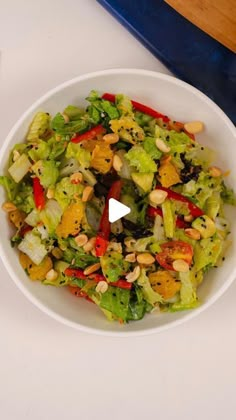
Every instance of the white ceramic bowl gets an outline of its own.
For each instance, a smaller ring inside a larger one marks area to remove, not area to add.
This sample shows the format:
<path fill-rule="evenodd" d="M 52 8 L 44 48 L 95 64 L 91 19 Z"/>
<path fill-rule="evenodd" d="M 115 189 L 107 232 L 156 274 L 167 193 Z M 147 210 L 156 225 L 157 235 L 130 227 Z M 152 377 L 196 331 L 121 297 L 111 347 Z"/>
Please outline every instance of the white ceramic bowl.
<path fill-rule="evenodd" d="M 23 115 L 13 128 L 6 139 L 0 153 L 0 174 L 4 171 L 10 150 L 14 144 L 23 140 L 32 117 L 39 110 L 44 110 L 52 114 L 64 109 L 68 104 L 85 105 L 85 98 L 92 89 L 104 92 L 123 93 L 168 115 L 172 118 L 181 121 L 199 120 L 204 122 L 207 129 L 197 138 L 204 144 L 209 146 L 218 152 L 218 165 L 231 170 L 231 174 L 226 181 L 236 190 L 236 167 L 235 163 L 236 129 L 221 109 L 202 93 L 193 87 L 173 77 L 162 74 L 144 70 L 124 69 L 117 69 L 98 72 L 78 77 L 59 86 L 45 95 L 32 105 L 28 111 Z M 219 298 L 232 282 L 236 274 L 236 246 L 234 242 L 222 267 L 211 271 L 206 277 L 199 289 L 199 296 L 202 304 L 198 309 L 176 313 L 152 314 L 147 314 L 143 320 L 130 323 L 122 326 L 115 322 L 109 323 L 97 307 L 82 299 L 77 299 L 62 288 L 45 287 L 39 282 L 31 282 L 19 264 L 17 253 L 10 245 L 10 229 L 4 214 L 2 214 L 0 250 L 3 263 L 16 284 L 20 289 L 36 306 L 49 315 L 65 324 L 84 331 L 99 334 L 118 336 L 142 335 L 162 331 L 172 326 L 177 325 L 195 316 L 208 307 Z M 233 217 L 234 210 L 230 209 L 228 215 L 232 223 L 232 237 L 236 237 L 236 223 Z M 1 188 L 0 195 L 0 202 L 4 202 L 4 194 Z"/>

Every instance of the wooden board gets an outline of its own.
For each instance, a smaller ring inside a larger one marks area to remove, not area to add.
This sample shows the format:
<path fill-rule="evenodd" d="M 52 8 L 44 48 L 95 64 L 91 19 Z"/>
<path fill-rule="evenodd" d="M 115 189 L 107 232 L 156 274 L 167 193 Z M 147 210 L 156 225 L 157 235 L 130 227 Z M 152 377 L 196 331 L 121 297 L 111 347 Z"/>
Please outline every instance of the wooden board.
<path fill-rule="evenodd" d="M 166 2 L 187 19 L 222 44 L 234 52 L 236 52 L 236 0 L 165 0 Z"/>

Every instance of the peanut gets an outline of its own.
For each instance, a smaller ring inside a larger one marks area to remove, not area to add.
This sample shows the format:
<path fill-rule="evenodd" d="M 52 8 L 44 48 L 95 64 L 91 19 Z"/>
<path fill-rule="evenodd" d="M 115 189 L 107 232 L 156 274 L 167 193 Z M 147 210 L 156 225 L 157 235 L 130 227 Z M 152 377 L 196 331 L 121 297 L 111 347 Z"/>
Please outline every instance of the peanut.
<path fill-rule="evenodd" d="M 108 289 L 108 285 L 106 281 L 102 281 L 98 282 L 98 283 L 95 290 L 96 290 L 96 292 L 104 294 L 102 293 L 105 293 Z"/>
<path fill-rule="evenodd" d="M 168 153 L 171 150 L 169 146 L 167 146 L 163 140 L 159 138 L 157 138 L 156 141 L 156 147 L 161 151 L 164 153 Z"/>
<path fill-rule="evenodd" d="M 178 259 L 173 262 L 173 267 L 175 271 L 180 272 L 185 272 L 189 271 L 189 266 L 186 261 L 185 261 L 181 259 Z"/>
<path fill-rule="evenodd" d="M 127 254 L 125 258 L 125 261 L 130 262 L 132 263 L 136 261 L 136 257 L 135 253 L 129 253 L 131 254 Z"/>
<path fill-rule="evenodd" d="M 146 265 L 150 265 L 154 263 L 155 262 L 155 258 L 149 253 L 142 253 L 138 255 L 137 258 L 138 263 Z"/>
<path fill-rule="evenodd" d="M 58 275 L 57 271 L 56 271 L 53 269 L 52 269 L 48 271 L 46 275 L 46 280 L 51 281 L 55 281 L 57 279 Z"/>
<path fill-rule="evenodd" d="M 119 141 L 119 137 L 118 134 L 114 133 L 109 133 L 111 134 L 107 134 L 103 136 L 103 140 L 107 143 L 110 144 L 114 144 L 118 142 Z"/>
<path fill-rule="evenodd" d="M 96 239 L 97 238 L 94 237 L 90 238 L 87 242 L 83 247 L 84 251 L 87 252 L 92 251 L 95 246 Z"/>
<path fill-rule="evenodd" d="M 70 176 L 70 182 L 73 184 L 78 184 L 82 182 L 83 181 L 83 177 L 82 173 L 78 172 L 75 173 Z"/>
<path fill-rule="evenodd" d="M 157 189 L 152 191 L 151 192 L 149 195 L 149 201 L 155 205 L 157 205 L 162 204 L 165 200 L 167 198 L 168 194 L 166 191 L 162 191 L 162 190 Z"/>
<path fill-rule="evenodd" d="M 11 212 L 17 210 L 17 207 L 12 203 L 10 202 L 6 202 L 2 205 L 2 209 L 7 212 Z"/>
<path fill-rule="evenodd" d="M 88 241 L 88 238 L 86 234 L 79 234 L 79 235 L 75 237 L 75 241 L 78 246 L 81 247 L 85 245 Z"/>
<path fill-rule="evenodd" d="M 82 201 L 85 202 L 89 201 L 92 197 L 94 191 L 93 187 L 89 186 L 86 186 L 84 190 L 83 191 L 82 197 Z"/>
<path fill-rule="evenodd" d="M 218 177 L 222 175 L 222 173 L 221 169 L 215 166 L 213 166 L 209 168 L 209 172 L 212 177 Z"/>
<path fill-rule="evenodd" d="M 100 263 L 97 263 L 93 264 L 88 267 L 84 270 L 84 274 L 87 275 L 91 274 L 99 270 L 101 266 Z"/>
<path fill-rule="evenodd" d="M 204 126 L 202 122 L 200 121 L 193 121 L 184 124 L 184 127 L 187 132 L 191 134 L 197 134 L 203 131 Z"/>
<path fill-rule="evenodd" d="M 131 283 L 138 279 L 138 278 L 140 275 L 140 271 L 141 271 L 139 266 L 136 266 L 133 271 L 126 275 L 126 279 L 128 283 Z"/>
<path fill-rule="evenodd" d="M 113 158 L 113 168 L 118 172 L 120 171 L 123 165 L 121 158 L 116 154 L 115 154 Z"/>
<path fill-rule="evenodd" d="M 189 228 L 185 229 L 185 231 L 186 235 L 195 240 L 199 240 L 201 238 L 201 234 L 200 233 L 197 229 L 192 228 Z"/>

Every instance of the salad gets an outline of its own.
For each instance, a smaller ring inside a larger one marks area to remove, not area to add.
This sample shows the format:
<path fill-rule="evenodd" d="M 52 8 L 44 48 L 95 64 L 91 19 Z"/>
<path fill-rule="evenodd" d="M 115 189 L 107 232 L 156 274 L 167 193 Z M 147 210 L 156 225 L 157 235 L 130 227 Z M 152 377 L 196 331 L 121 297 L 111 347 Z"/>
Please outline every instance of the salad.
<path fill-rule="evenodd" d="M 225 179 L 228 173 L 213 165 L 214 152 L 198 143 L 194 136 L 204 129 L 203 123 L 197 121 L 184 124 L 173 120 L 166 116 L 121 94 L 115 95 L 106 93 L 101 96 L 93 90 L 87 99 L 88 105 L 85 110 L 70 104 L 63 112 L 51 117 L 47 112 L 38 112 L 31 123 L 24 143 L 16 144 L 10 153 L 7 174 L 0 177 L 0 184 L 5 188 L 7 200 L 3 205 L 13 229 L 11 245 L 19 250 L 19 262 L 31 281 L 40 281 L 45 286 L 64 287 L 75 296 L 87 299 L 91 303 L 96 304 L 109 320 L 117 320 L 122 323 L 142 319 L 147 312 L 174 311 L 192 309 L 199 305 L 197 290 L 208 270 L 218 267 L 223 261 L 230 242 L 228 238 L 230 231 L 229 223 L 224 214 L 224 203 L 235 204 L 234 192 L 226 186 Z M 129 214 L 113 223 L 109 223 L 109 201 L 112 197 L 132 209 Z"/>

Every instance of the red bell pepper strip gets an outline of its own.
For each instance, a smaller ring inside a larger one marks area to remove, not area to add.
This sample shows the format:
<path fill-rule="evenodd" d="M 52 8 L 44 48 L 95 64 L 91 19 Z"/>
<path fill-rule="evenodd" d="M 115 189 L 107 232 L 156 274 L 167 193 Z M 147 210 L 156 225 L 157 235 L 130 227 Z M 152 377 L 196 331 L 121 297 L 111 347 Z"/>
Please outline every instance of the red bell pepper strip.
<path fill-rule="evenodd" d="M 77 269 L 68 267 L 64 272 L 66 276 L 79 278 L 80 279 L 89 281 L 93 281 L 97 283 L 101 281 L 106 281 L 107 283 L 106 277 L 101 274 L 97 273 L 93 273 L 89 275 L 85 275 L 82 269 Z M 123 289 L 131 289 L 132 285 L 132 284 L 123 279 L 119 279 L 118 281 L 109 283 L 110 286 L 119 287 Z"/>
<path fill-rule="evenodd" d="M 87 280 L 87 276 L 83 273 L 83 270 L 69 267 L 65 269 L 64 274 L 69 277 L 74 277 L 79 278 L 83 280 Z"/>
<path fill-rule="evenodd" d="M 100 257 L 104 255 L 106 251 L 109 241 L 110 230 L 109 213 L 108 208 L 109 210 L 109 199 L 113 198 L 114 199 L 119 200 L 122 186 L 122 182 L 123 181 L 119 180 L 113 183 L 108 193 L 103 213 L 100 222 L 98 233 L 96 238 L 95 247 L 97 257 Z"/>
<path fill-rule="evenodd" d="M 160 118 L 164 121 L 162 122 L 169 122 L 170 120 L 168 116 L 166 116 L 159 112 L 145 105 L 135 101 L 131 100 L 131 102 L 133 106 L 136 110 L 146 114 L 154 118 Z M 115 96 L 114 94 L 106 93 L 102 95 L 102 99 L 104 99 L 114 103 L 115 101 Z"/>
<path fill-rule="evenodd" d="M 132 287 L 132 283 L 130 283 L 125 280 L 119 279 L 121 280 L 117 280 L 119 281 L 109 283 L 110 286 L 119 287 L 123 289 L 128 289 L 129 291 Z"/>
<path fill-rule="evenodd" d="M 35 177 L 34 179 L 33 177 L 33 190 L 34 200 L 36 208 L 40 210 L 44 208 L 45 204 L 45 202 L 44 189 L 40 183 L 40 182 L 39 178 Z"/>
<path fill-rule="evenodd" d="M 151 217 L 155 217 L 157 215 L 161 215 L 159 216 L 163 217 L 163 213 L 161 208 L 154 208 L 150 206 L 149 206 L 147 210 L 147 215 Z M 176 221 L 176 227 L 184 229 L 189 227 L 189 224 L 182 219 L 181 217 L 177 216 Z"/>
<path fill-rule="evenodd" d="M 203 215 L 204 213 L 202 210 L 186 197 L 181 194 L 177 193 L 173 191 L 168 188 L 160 186 L 157 186 L 156 189 L 159 189 L 167 192 L 168 194 L 168 198 L 178 201 L 183 202 L 187 204 L 190 212 L 193 217 L 198 217 Z"/>
<path fill-rule="evenodd" d="M 169 117 L 157 111 L 156 111 L 149 107 L 138 102 L 131 100 L 131 102 L 133 106 L 136 110 L 148 115 L 149 115 L 154 118 L 159 118 L 163 120 L 163 122 L 167 123 L 171 123 L 167 125 L 169 130 L 174 129 L 179 132 L 179 131 L 183 131 L 193 140 L 195 140 L 195 136 L 187 131 L 184 127 L 184 124 L 180 122 L 172 122 Z M 115 95 L 110 93 L 106 93 L 102 95 L 102 99 L 108 100 L 109 101 L 115 103 Z"/>
<path fill-rule="evenodd" d="M 104 134 L 106 130 L 104 128 L 102 125 L 97 125 L 86 132 L 82 134 L 79 134 L 72 138 L 71 141 L 73 143 L 77 143 L 75 144 L 82 142 L 82 141 L 91 140 L 95 138 L 99 135 L 100 135 Z"/>

